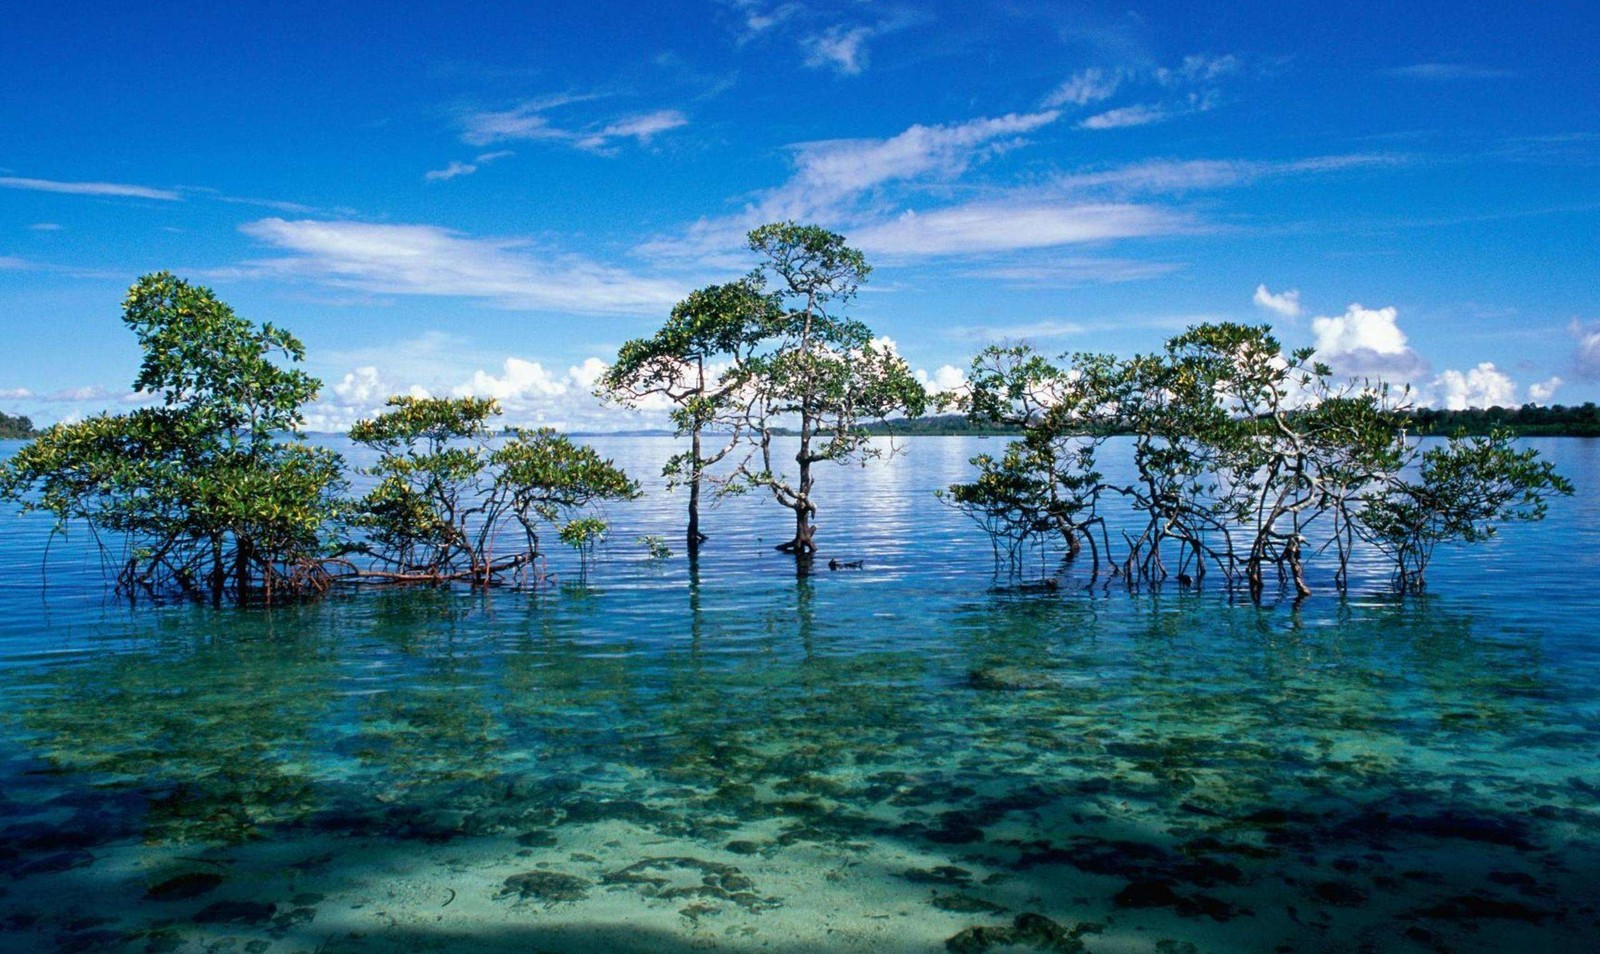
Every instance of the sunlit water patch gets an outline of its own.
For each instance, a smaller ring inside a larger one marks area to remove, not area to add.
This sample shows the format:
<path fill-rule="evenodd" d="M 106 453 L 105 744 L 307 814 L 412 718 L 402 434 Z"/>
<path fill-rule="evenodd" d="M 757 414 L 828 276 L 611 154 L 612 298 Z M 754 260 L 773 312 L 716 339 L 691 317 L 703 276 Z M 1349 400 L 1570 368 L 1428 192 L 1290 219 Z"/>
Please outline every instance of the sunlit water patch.
<path fill-rule="evenodd" d="M 676 542 L 681 498 L 660 492 L 612 512 L 612 543 L 584 586 L 558 558 L 555 585 L 535 593 L 414 590 L 343 594 L 320 604 L 263 611 L 131 606 L 107 599 L 94 555 L 77 537 L 53 543 L 41 593 L 45 525 L 20 519 L 6 529 L 0 621 L 0 919 L 6 950 L 295 951 L 463 950 L 572 951 L 885 951 L 1592 950 L 1600 933 L 1600 662 L 1595 647 L 1598 446 L 1577 440 L 1541 443 L 1581 488 L 1540 527 L 1515 527 L 1485 548 L 1441 556 L 1428 599 L 1390 600 L 1375 571 L 1351 595 L 1252 606 L 1215 591 L 1079 589 L 1039 596 L 994 593 L 988 543 L 932 498 L 986 442 L 921 438 L 881 469 L 824 472 L 820 559 L 862 560 L 863 569 L 796 576 L 793 560 L 769 551 L 786 530 L 782 513 L 745 499 L 710 514 L 711 547 L 693 570 L 681 555 L 653 561 L 633 539 L 648 532 Z M 669 443 L 618 439 L 598 443 L 638 476 L 656 471 Z"/>

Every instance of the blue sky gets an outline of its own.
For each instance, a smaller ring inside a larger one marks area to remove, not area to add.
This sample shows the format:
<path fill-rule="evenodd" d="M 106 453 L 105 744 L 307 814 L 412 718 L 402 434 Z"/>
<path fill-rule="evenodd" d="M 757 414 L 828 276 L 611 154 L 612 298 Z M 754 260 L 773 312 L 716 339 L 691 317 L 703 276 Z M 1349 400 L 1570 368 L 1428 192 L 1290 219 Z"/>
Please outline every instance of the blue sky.
<path fill-rule="evenodd" d="M 159 4 L 23 4 L 7 13 L 0 53 L 0 408 L 45 422 L 129 406 L 138 353 L 118 318 L 121 295 L 138 274 L 165 268 L 211 286 L 245 316 L 284 324 L 302 336 L 326 388 L 312 426 L 343 427 L 399 391 L 500 396 L 513 420 L 602 429 L 649 423 L 592 401 L 587 385 L 623 339 L 650 332 L 687 290 L 746 271 L 741 234 L 759 222 L 795 217 L 843 231 L 877 266 L 856 310 L 936 386 L 953 384 L 972 352 L 989 341 L 1026 339 L 1050 351 L 1151 349 L 1182 326 L 1210 318 L 1271 322 L 1290 345 L 1314 345 L 1341 371 L 1409 381 L 1432 404 L 1581 403 L 1600 394 L 1600 10 L 1578 3 L 1104 5 L 1057 2 L 891 3 L 737 0 L 651 4 L 590 2 L 527 4 Z"/>

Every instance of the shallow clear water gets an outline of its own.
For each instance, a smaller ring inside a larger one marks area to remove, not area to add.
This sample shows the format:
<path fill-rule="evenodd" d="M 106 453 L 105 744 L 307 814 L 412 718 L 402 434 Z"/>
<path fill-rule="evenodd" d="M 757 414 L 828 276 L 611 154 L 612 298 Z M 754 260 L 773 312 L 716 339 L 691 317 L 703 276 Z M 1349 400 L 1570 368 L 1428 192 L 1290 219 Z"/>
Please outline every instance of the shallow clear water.
<path fill-rule="evenodd" d="M 764 500 L 739 500 L 708 515 L 712 544 L 693 572 L 681 555 L 653 562 L 633 539 L 652 532 L 677 545 L 682 497 L 659 492 L 612 512 L 613 540 L 584 586 L 558 557 L 558 585 L 537 593 L 415 590 L 345 594 L 313 606 L 259 610 L 129 606 L 107 599 L 97 562 L 78 536 L 50 546 L 50 585 L 40 592 L 45 523 L 7 518 L 0 549 L 0 926 L 4 950 L 348 951 L 1005 950 L 1594 950 L 1600 935 L 1600 600 L 1592 583 L 1600 566 L 1600 442 L 1550 440 L 1539 444 L 1580 487 L 1543 525 L 1511 528 L 1488 546 L 1441 555 L 1427 599 L 1391 600 L 1370 576 L 1351 595 L 1254 606 L 1212 591 L 995 593 L 988 543 L 930 495 L 998 441 L 923 437 L 882 467 L 825 471 L 820 554 L 866 565 L 797 580 L 792 559 L 771 552 L 786 523 Z M 641 478 L 671 452 L 663 439 L 595 440 Z"/>

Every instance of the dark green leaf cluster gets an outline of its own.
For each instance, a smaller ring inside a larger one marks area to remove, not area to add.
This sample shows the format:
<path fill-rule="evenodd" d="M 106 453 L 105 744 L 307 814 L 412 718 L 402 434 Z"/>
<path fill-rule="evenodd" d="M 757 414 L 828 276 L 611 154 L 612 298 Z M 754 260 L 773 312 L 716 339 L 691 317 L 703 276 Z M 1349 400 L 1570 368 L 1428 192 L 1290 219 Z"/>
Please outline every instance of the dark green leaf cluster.
<path fill-rule="evenodd" d="M 37 433 L 30 418 L 24 415 L 10 415 L 0 411 L 0 439 L 32 438 Z"/>

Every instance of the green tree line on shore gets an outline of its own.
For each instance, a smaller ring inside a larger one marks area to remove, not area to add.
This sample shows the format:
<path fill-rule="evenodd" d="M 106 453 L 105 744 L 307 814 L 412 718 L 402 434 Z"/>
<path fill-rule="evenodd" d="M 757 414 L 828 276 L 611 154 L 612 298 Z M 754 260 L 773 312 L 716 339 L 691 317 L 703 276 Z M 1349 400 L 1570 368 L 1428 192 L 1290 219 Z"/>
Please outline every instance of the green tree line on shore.
<path fill-rule="evenodd" d="M 0 496 L 54 517 L 58 532 L 82 525 L 112 558 L 118 591 L 245 603 L 315 597 L 340 584 L 529 585 L 544 581 L 545 542 L 552 536 L 578 553 L 583 572 L 607 529 L 603 506 L 639 496 L 640 486 L 610 460 L 550 429 L 499 428 L 499 403 L 483 398 L 395 397 L 348 435 L 377 459 L 359 472 L 371 489 L 354 496 L 343 456 L 303 440 L 304 411 L 321 386 L 301 369 L 305 348 L 288 330 L 240 318 L 210 290 L 159 272 L 139 279 L 124 302 L 123 317 L 145 353 L 134 387 L 156 398 L 148 407 L 52 426 L 18 451 L 0 470 Z M 974 359 L 965 390 L 942 400 L 974 432 L 1012 435 L 1001 453 L 974 456 L 975 476 L 940 495 L 979 522 L 1001 553 L 1050 538 L 1100 572 L 1136 585 L 1169 577 L 1198 584 L 1210 572 L 1260 598 L 1271 576 L 1303 596 L 1308 551 L 1333 548 L 1339 583 L 1358 539 L 1391 560 L 1399 590 L 1419 590 L 1434 549 L 1443 542 L 1483 540 L 1505 521 L 1540 519 L 1552 495 L 1571 493 L 1571 485 L 1499 427 L 1423 449 L 1411 438 L 1424 418 L 1383 383 L 1340 383 L 1307 350 L 1285 352 L 1265 327 L 1210 323 L 1194 327 L 1153 354 L 1044 356 L 1025 346 L 987 348 Z M 756 269 L 685 297 L 655 334 L 626 342 L 597 385 L 597 394 L 627 406 L 663 399 L 687 448 L 665 464 L 669 484 L 688 487 L 685 541 L 692 559 L 707 539 L 703 498 L 759 492 L 792 516 L 793 534 L 780 545 L 805 573 L 819 547 L 816 488 L 825 464 L 865 464 L 896 449 L 873 436 L 913 429 L 931 399 L 891 344 L 849 314 L 870 269 L 861 253 L 826 228 L 785 222 L 758 227 L 747 238 Z M 1096 467 L 1102 443 L 1113 435 L 1132 435 L 1135 480 L 1109 483 Z M 1136 515 L 1132 532 L 1106 518 L 1113 503 Z"/>
<path fill-rule="evenodd" d="M 11 415 L 0 411 L 0 439 L 21 439 L 33 437 L 36 433 L 32 420 L 28 417 L 23 415 Z"/>

